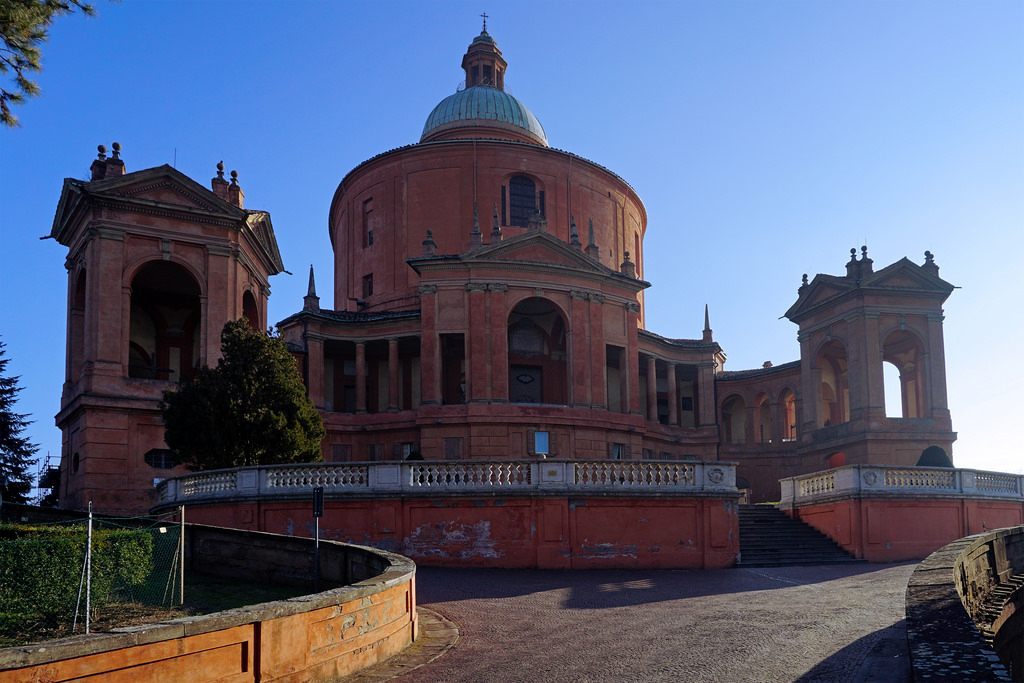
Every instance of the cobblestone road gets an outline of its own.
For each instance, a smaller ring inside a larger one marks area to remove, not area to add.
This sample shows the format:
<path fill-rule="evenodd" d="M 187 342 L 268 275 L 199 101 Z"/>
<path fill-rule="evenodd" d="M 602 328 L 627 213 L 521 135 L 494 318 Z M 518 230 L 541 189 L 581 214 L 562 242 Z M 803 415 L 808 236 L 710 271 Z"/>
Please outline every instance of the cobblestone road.
<path fill-rule="evenodd" d="M 506 681 L 541 681 L 545 683 L 596 681 L 721 681 L 731 683 L 788 681 L 908 681 L 909 671 L 904 628 L 904 592 L 914 564 L 685 571 L 565 571 L 418 569 L 418 602 L 458 624 L 460 635 L 456 646 L 436 660 L 395 679 L 404 683 Z"/>

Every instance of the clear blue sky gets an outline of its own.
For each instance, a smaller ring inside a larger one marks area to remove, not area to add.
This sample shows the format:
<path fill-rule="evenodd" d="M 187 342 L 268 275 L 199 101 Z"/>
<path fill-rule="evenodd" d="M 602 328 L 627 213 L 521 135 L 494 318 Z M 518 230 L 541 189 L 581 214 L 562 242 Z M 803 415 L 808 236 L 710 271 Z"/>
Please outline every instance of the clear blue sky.
<path fill-rule="evenodd" d="M 950 403 L 958 439 L 953 454 L 957 466 L 1024 472 L 1017 422 L 1024 377 L 1024 286 L 1018 273 L 1024 253 L 1024 2 L 922 2 L 521 2 L 496 5 L 458 2 L 97 2 L 98 17 L 61 17 L 53 27 L 39 80 L 42 96 L 16 109 L 24 127 L 0 132 L 0 336 L 24 389 L 17 409 L 36 420 L 29 433 L 45 454 L 60 455 L 60 433 L 53 425 L 64 374 L 66 282 L 64 247 L 38 238 L 49 233 L 63 177 L 86 178 L 97 144 L 121 143 L 128 171 L 169 163 L 206 185 L 220 160 L 239 173 L 248 208 L 270 210 L 288 274 L 272 279 L 271 321 L 301 309 L 308 265 L 315 264 L 323 306 L 331 306 L 331 252 L 327 229 L 329 200 L 345 172 L 376 153 L 417 141 L 428 112 L 461 82 L 460 59 L 487 11 L 489 29 L 508 62 L 507 87 L 539 117 L 552 144 L 603 164 L 629 181 L 644 200 L 650 219 L 645 243 L 648 329 L 668 337 L 699 338 L 705 302 L 732 371 L 798 359 L 795 325 L 779 318 L 794 300 L 802 272 L 842 274 L 851 247 L 867 244 L 877 267 L 931 250 L 944 278 L 960 287 L 946 303 L 945 335 Z"/>

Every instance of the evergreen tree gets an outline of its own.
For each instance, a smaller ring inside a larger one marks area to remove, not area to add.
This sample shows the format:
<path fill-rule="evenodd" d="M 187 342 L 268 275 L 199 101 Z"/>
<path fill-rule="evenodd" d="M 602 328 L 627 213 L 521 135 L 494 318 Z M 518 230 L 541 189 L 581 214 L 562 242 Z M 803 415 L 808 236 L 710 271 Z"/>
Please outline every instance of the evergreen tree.
<path fill-rule="evenodd" d="M 0 0 L 0 75 L 12 71 L 13 86 L 11 90 L 0 86 L 0 123 L 12 127 L 20 125 L 17 118 L 10 110 L 10 104 L 22 104 L 27 98 L 39 95 L 39 86 L 27 75 L 42 70 L 40 45 L 48 40 L 48 29 L 54 18 L 79 10 L 88 15 L 94 15 L 94 7 L 79 0 Z"/>
<path fill-rule="evenodd" d="M 13 412 L 17 394 L 22 390 L 18 385 L 19 377 L 7 377 L 5 373 L 8 362 L 4 350 L 5 344 L 0 340 L 0 491 L 5 502 L 27 503 L 32 486 L 32 475 L 29 470 L 36 461 L 33 456 L 39 448 L 22 435 L 23 430 L 31 423 L 27 416 Z"/>
<path fill-rule="evenodd" d="M 226 324 L 221 337 L 222 357 L 215 368 L 200 368 L 192 380 L 182 382 L 178 388 L 164 392 L 162 410 L 166 429 L 165 440 L 178 461 L 199 470 L 280 463 L 321 461 L 321 443 L 325 433 L 320 415 L 307 397 L 295 360 L 280 337 L 252 329 L 243 318 Z"/>

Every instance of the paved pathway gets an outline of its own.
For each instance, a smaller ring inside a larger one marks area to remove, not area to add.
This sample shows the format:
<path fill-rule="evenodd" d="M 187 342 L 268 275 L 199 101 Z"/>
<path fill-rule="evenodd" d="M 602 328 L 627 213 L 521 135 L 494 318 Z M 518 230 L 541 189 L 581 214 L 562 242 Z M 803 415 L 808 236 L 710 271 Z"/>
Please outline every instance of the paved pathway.
<path fill-rule="evenodd" d="M 668 681 L 779 682 L 802 681 L 910 681 L 904 626 L 904 592 L 914 564 L 899 564 L 692 571 L 566 571 L 418 569 L 418 603 L 441 616 L 424 620 L 436 635 L 429 634 L 411 660 L 400 655 L 376 670 L 373 680 L 392 678 L 403 683 L 503 681 L 540 681 L 547 683 L 602 681 Z"/>

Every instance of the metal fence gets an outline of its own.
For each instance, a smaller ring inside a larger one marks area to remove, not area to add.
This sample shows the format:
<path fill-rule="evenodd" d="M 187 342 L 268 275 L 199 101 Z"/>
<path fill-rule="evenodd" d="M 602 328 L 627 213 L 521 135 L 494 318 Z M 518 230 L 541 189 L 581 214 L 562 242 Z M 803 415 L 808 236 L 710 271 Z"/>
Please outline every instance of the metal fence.
<path fill-rule="evenodd" d="M 47 524 L 0 524 L 0 647 L 18 645 L 148 621 L 167 612 L 183 602 L 183 525 L 180 511 L 177 518 L 112 518 L 95 516 L 90 512 L 89 519 Z"/>

